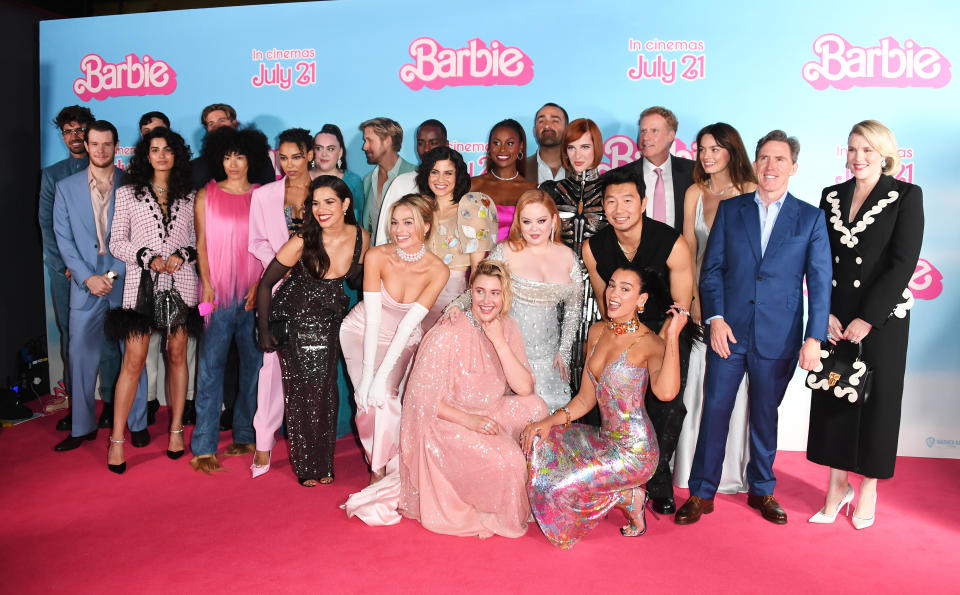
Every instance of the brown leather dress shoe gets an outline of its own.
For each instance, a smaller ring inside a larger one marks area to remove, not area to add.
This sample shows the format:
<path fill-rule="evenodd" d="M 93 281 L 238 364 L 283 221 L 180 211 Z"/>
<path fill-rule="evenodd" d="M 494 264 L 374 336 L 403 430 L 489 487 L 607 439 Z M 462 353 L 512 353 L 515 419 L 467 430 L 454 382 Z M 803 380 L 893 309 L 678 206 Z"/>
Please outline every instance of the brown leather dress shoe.
<path fill-rule="evenodd" d="M 759 509 L 763 518 L 776 524 L 787 524 L 787 515 L 773 495 L 759 496 L 760 495 L 748 494 L 748 505 L 756 509 Z"/>
<path fill-rule="evenodd" d="M 705 499 L 695 496 L 691 496 L 675 514 L 675 522 L 680 525 L 691 524 L 697 522 L 703 514 L 708 514 L 714 511 L 714 499 Z"/>

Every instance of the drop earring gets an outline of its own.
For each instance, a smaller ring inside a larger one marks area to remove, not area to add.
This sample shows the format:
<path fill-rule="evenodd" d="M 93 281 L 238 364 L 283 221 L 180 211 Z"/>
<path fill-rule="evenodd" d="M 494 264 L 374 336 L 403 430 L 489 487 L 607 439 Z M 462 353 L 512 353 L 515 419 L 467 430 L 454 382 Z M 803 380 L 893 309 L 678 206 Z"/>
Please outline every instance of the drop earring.
<path fill-rule="evenodd" d="M 552 223 L 551 228 L 550 238 L 551 242 L 554 242 L 555 240 L 555 227 Z"/>
<path fill-rule="evenodd" d="M 644 311 L 645 307 L 645 303 L 642 303 L 638 305 L 637 312 L 638 314 L 642 314 Z"/>
<path fill-rule="evenodd" d="M 342 158 L 338 158 L 337 164 L 337 168 L 340 169 L 342 169 Z"/>

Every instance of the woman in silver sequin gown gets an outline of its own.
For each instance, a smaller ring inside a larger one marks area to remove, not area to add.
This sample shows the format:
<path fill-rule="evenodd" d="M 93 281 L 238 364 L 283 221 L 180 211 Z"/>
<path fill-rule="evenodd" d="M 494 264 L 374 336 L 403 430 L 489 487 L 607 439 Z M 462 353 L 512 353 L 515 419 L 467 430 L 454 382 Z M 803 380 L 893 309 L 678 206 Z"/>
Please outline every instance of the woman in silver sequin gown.
<path fill-rule="evenodd" d="M 541 190 L 529 190 L 520 197 L 507 240 L 496 245 L 488 258 L 507 263 L 511 281 L 513 298 L 511 315 L 516 321 L 523 336 L 527 354 L 535 379 L 537 392 L 552 412 L 569 402 L 571 394 L 569 373 L 572 347 L 581 321 L 584 278 L 582 265 L 570 249 L 560 243 L 558 235 L 559 216 L 555 205 L 548 194 Z M 462 310 L 470 310 L 470 296 L 467 292 L 455 304 Z"/>
<path fill-rule="evenodd" d="M 580 260 L 583 242 L 608 225 L 603 209 L 598 167 L 603 155 L 603 139 L 598 127 L 592 120 L 580 118 L 569 123 L 564 133 L 562 159 L 565 170 L 573 173 L 563 180 L 545 182 L 539 187 L 550 195 L 559 210 L 562 225 L 560 236 L 564 244 L 571 248 Z M 582 311 L 581 320 L 574 339 L 570 368 L 573 391 L 578 390 L 585 358 L 584 346 L 590 325 L 601 318 L 591 285 L 585 282 L 582 286 Z"/>
<path fill-rule="evenodd" d="M 344 280 L 357 278 L 364 249 L 369 243 L 368 233 L 357 226 L 351 205 L 351 192 L 342 180 L 333 176 L 320 176 L 312 182 L 305 206 L 302 232 L 293 236 L 280 250 L 265 272 L 258 289 L 258 326 L 261 348 L 279 353 L 285 399 L 285 414 L 291 465 L 301 484 L 308 487 L 332 482 L 339 393 L 336 378 L 340 349 L 338 330 L 350 304 L 343 287 Z M 287 339 L 278 346 L 267 321 L 286 321 L 288 332 Z M 271 298 L 271 288 L 289 272 L 289 275 Z"/>

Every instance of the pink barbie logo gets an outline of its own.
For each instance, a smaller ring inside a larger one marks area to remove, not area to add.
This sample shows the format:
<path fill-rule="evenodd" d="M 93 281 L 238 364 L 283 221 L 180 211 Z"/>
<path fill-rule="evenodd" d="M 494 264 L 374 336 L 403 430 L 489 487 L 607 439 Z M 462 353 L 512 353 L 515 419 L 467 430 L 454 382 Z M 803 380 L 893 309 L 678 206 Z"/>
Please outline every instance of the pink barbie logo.
<path fill-rule="evenodd" d="M 920 258 L 914 273 L 908 285 L 909 289 L 916 299 L 932 300 L 936 298 L 941 294 L 943 287 L 942 281 L 943 277 L 942 273 L 928 261 L 926 259 Z"/>
<path fill-rule="evenodd" d="M 497 40 L 492 41 L 489 47 L 479 38 L 471 39 L 466 47 L 458 49 L 444 48 L 431 37 L 420 37 L 409 45 L 409 54 L 414 60 L 414 64 L 405 64 L 399 71 L 400 80 L 412 90 L 419 90 L 425 86 L 435 90 L 447 86 L 482 85 L 525 85 L 533 79 L 533 62 L 523 51 L 515 47 L 505 46 Z"/>
<path fill-rule="evenodd" d="M 845 90 L 854 86 L 865 87 L 930 87 L 937 88 L 945 86 L 951 80 L 950 63 L 940 52 L 931 47 L 924 47 L 909 39 L 901 46 L 892 36 L 881 39 L 879 45 L 865 48 L 851 44 L 840 35 L 831 33 L 822 35 L 814 41 L 813 48 L 820 60 L 808 62 L 802 67 L 802 76 L 810 85 L 819 90 L 823 90 L 830 86 Z"/>
<path fill-rule="evenodd" d="M 168 95 L 176 89 L 176 72 L 163 60 L 153 60 L 148 54 L 139 59 L 132 52 L 126 56 L 124 61 L 115 64 L 105 62 L 103 58 L 96 54 L 88 54 L 82 58 L 80 66 L 84 76 L 75 80 L 73 86 L 74 93 L 84 102 L 92 99 L 102 100 L 108 97 L 153 95 Z"/>

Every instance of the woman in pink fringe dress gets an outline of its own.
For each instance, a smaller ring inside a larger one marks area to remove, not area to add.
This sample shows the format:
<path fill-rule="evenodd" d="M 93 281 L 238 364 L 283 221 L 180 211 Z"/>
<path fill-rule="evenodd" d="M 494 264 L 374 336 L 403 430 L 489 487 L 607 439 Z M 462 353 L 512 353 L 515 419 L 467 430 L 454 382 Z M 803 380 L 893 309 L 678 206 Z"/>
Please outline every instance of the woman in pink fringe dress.
<path fill-rule="evenodd" d="M 515 538 L 525 534 L 531 513 L 526 490 L 526 461 L 519 445 L 519 433 L 529 421 L 542 418 L 548 411 L 542 399 L 533 393 L 534 381 L 525 352 L 523 339 L 515 321 L 506 315 L 510 305 L 510 283 L 505 264 L 487 259 L 478 265 L 471 283 L 472 308 L 449 323 L 437 325 L 423 339 L 405 391 L 401 427 L 400 485 L 399 512 L 434 532 L 453 535 L 487 537 L 494 534 Z"/>

